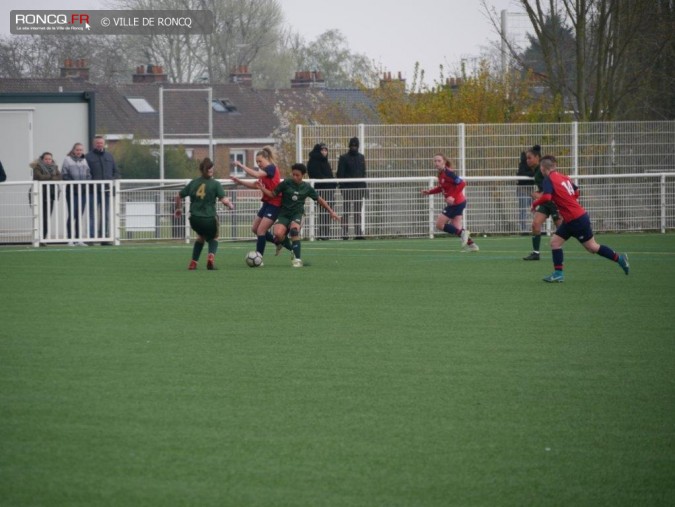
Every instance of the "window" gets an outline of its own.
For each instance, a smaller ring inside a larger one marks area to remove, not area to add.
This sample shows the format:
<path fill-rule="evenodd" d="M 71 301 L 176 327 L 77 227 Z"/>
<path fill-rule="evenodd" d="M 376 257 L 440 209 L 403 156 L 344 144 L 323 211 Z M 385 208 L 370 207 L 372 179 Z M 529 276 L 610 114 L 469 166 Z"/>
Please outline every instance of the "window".
<path fill-rule="evenodd" d="M 230 175 L 240 178 L 248 176 L 247 175 L 244 170 L 239 167 L 234 165 L 234 161 L 238 161 L 245 165 L 246 164 L 245 159 L 246 161 L 245 150 L 230 150 Z"/>
<path fill-rule="evenodd" d="M 227 97 L 222 99 L 218 99 L 212 100 L 212 107 L 214 111 L 223 113 L 238 114 L 237 108 Z"/>
<path fill-rule="evenodd" d="M 139 97 L 126 97 L 127 100 L 137 112 L 142 113 L 152 113 L 156 112 L 152 106 L 148 102 L 145 98 Z"/>
<path fill-rule="evenodd" d="M 212 103 L 212 107 L 214 111 L 219 112 L 225 112 L 227 111 L 224 105 L 218 100 L 213 100 Z"/>

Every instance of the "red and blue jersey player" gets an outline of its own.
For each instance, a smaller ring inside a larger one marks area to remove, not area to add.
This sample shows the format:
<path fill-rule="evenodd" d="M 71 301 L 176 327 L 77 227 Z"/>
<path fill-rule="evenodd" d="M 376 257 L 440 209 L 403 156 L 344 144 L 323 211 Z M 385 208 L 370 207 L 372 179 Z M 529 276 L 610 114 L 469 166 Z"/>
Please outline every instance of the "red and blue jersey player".
<path fill-rule="evenodd" d="M 438 182 L 435 187 L 420 191 L 425 195 L 442 193 L 447 204 L 442 213 L 436 219 L 436 229 L 460 237 L 463 251 L 472 252 L 477 252 L 479 248 L 470 237 L 469 232 L 462 227 L 463 215 L 466 204 L 464 189 L 466 185 L 465 181 L 452 170 L 451 160 L 443 154 L 439 153 L 433 157 L 434 168 L 438 171 Z"/>
<path fill-rule="evenodd" d="M 571 237 L 576 238 L 588 252 L 599 255 L 619 264 L 625 273 L 629 275 L 629 266 L 627 254 L 618 254 L 610 247 L 597 243 L 594 237 L 588 213 L 578 202 L 579 189 L 567 176 L 558 172 L 555 158 L 549 155 L 541 158 L 540 169 L 545 178 L 543 182 L 543 193 L 539 199 L 532 203 L 532 209 L 539 205 L 552 200 L 556 205 L 564 221 L 557 229 L 551 240 L 551 244 L 554 272 L 550 275 L 544 278 L 545 282 L 564 282 L 563 265 L 563 244 Z"/>

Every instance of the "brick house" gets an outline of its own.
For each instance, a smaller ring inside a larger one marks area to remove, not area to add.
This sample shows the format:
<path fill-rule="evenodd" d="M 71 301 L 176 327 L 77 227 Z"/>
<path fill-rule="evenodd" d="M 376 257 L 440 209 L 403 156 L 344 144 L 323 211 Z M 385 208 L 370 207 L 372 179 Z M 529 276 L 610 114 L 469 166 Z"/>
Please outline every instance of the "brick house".
<path fill-rule="evenodd" d="M 0 93 L 28 93 L 91 92 L 95 93 L 95 132 L 104 136 L 109 147 L 123 139 L 138 140 L 154 146 L 160 146 L 160 88 L 163 88 L 163 126 L 165 146 L 182 145 L 190 158 L 201 159 L 209 154 L 208 118 L 211 113 L 213 130 L 212 136 L 217 178 L 226 178 L 231 174 L 233 158 L 249 166 L 254 164 L 255 152 L 265 145 L 275 144 L 280 121 L 274 109 L 288 107 L 309 111 L 323 103 L 326 108 L 339 106 L 353 123 L 363 122 L 362 109 L 350 108 L 350 104 L 366 102 L 365 94 L 357 90 L 326 90 L 321 74 L 317 72 L 297 72 L 288 90 L 258 90 L 252 87 L 252 78 L 247 67 L 240 67 L 231 74 L 229 83 L 179 84 L 169 83 L 163 69 L 157 66 L 138 66 L 129 83 L 114 85 L 89 82 L 89 69 L 85 60 L 65 60 L 60 77 L 51 79 L 0 79 Z M 208 104 L 207 87 L 212 89 L 211 104 Z"/>

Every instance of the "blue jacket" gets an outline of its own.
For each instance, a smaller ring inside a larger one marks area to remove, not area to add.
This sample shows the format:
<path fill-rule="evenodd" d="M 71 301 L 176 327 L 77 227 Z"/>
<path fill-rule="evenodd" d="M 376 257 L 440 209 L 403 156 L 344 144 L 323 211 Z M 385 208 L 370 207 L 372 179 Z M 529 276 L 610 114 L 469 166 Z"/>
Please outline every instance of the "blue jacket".
<path fill-rule="evenodd" d="M 112 180 L 120 178 L 120 173 L 112 155 L 107 151 L 100 152 L 95 150 L 93 150 L 86 154 L 86 160 L 90 168 L 92 180 Z"/>

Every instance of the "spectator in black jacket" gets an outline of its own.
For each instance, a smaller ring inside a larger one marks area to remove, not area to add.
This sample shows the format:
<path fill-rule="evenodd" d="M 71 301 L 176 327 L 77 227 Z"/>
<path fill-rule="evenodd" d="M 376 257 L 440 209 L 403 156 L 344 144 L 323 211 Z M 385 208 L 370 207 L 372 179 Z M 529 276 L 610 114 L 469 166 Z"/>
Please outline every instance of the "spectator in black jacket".
<path fill-rule="evenodd" d="M 1 162 L 0 163 L 0 182 L 2 182 L 6 181 L 7 177 L 3 166 Z"/>
<path fill-rule="evenodd" d="M 328 147 L 324 143 L 319 143 L 310 151 L 307 165 L 309 178 L 312 179 L 334 179 L 333 172 L 328 157 Z M 320 240 L 328 240 L 330 236 L 330 218 L 326 210 L 322 208 L 317 210 L 317 234 L 316 238 Z M 334 202 L 334 191 L 337 186 L 335 182 L 322 182 L 320 183 L 315 183 L 314 187 L 317 191 L 318 195 L 324 199 L 332 209 Z"/>
<path fill-rule="evenodd" d="M 366 183 L 362 181 L 355 182 L 342 182 L 338 184 L 343 198 L 343 239 L 349 239 L 349 216 L 351 215 L 354 226 L 355 239 L 364 239 L 364 224 L 360 224 L 360 217 L 367 195 Z M 339 157 L 337 174 L 337 178 L 366 178 L 366 164 L 364 155 L 359 152 L 359 140 L 356 136 L 349 140 L 349 151 Z"/>
<path fill-rule="evenodd" d="M 111 183 L 94 185 L 94 189 L 95 199 L 92 199 L 89 207 L 90 211 L 90 235 L 92 238 L 97 237 L 111 236 L 110 224 L 108 219 L 110 210 L 110 203 L 112 194 L 111 189 Z M 120 173 L 113 157 L 110 153 L 105 150 L 105 139 L 101 136 L 96 136 L 93 141 L 93 149 L 86 156 L 86 160 L 90 168 L 92 181 L 120 179 Z M 104 246 L 111 243 L 103 242 Z"/>

